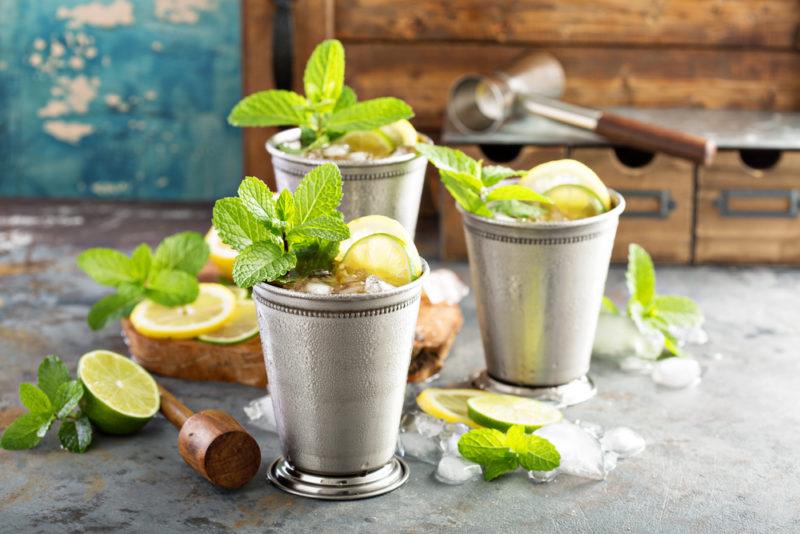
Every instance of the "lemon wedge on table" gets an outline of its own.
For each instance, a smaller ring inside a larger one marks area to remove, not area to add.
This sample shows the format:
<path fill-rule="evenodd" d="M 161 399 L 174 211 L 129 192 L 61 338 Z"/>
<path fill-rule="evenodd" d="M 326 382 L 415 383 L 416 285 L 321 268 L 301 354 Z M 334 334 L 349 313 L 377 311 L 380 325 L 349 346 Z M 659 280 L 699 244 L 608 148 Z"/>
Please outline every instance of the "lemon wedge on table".
<path fill-rule="evenodd" d="M 209 248 L 209 258 L 219 270 L 221 275 L 228 279 L 232 279 L 232 273 L 234 262 L 238 252 L 223 242 L 220 238 L 215 228 L 213 227 L 206 233 L 205 240 Z"/>
<path fill-rule="evenodd" d="M 199 288 L 199 297 L 193 302 L 182 306 L 167 307 L 146 299 L 137 304 L 130 315 L 130 320 L 137 331 L 148 337 L 157 338 L 188 339 L 208 333 L 219 328 L 233 317 L 236 311 L 237 299 L 233 292 L 223 285 L 212 283 L 200 283 Z"/>
<path fill-rule="evenodd" d="M 467 401 L 474 397 L 489 394 L 485 391 L 474 389 L 455 389 L 427 388 L 417 396 L 416 401 L 419 407 L 427 414 L 450 423 L 462 423 L 474 428 L 480 426 L 468 416 Z"/>
<path fill-rule="evenodd" d="M 199 340 L 204 342 L 222 345 L 228 345 L 240 343 L 249 340 L 259 333 L 255 303 L 252 299 L 245 298 L 243 299 L 238 299 L 233 317 L 219 328 L 210 332 L 197 336 Z"/>
<path fill-rule="evenodd" d="M 575 186 L 580 187 L 593 194 L 599 201 L 604 211 L 611 209 L 611 198 L 607 188 L 594 171 L 583 163 L 570 159 L 563 159 L 544 163 L 533 168 L 520 180 L 519 184 L 542 194 L 549 196 L 562 186 Z M 574 189 L 570 194 L 571 198 L 575 197 Z M 561 189 L 560 195 L 565 195 Z M 556 206 L 561 208 L 556 200 Z"/>
<path fill-rule="evenodd" d="M 350 152 L 365 152 L 376 158 L 383 158 L 392 154 L 396 147 L 392 140 L 384 133 L 380 130 L 371 130 L 367 131 L 352 131 L 347 133 L 338 139 L 334 144 L 347 144 L 350 148 Z"/>

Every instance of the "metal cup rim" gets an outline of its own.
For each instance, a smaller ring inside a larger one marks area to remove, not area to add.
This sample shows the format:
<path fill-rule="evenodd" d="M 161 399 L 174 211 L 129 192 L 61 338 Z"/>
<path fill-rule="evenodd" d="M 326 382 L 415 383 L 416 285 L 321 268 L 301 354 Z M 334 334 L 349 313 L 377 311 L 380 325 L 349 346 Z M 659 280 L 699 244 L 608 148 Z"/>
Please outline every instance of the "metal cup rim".
<path fill-rule="evenodd" d="M 300 128 L 291 128 L 278 133 L 269 138 L 265 144 L 266 149 L 271 156 L 289 161 L 314 167 L 327 163 L 334 163 L 341 169 L 345 170 L 351 168 L 379 167 L 393 165 L 398 163 L 414 161 L 425 157 L 415 152 L 393 156 L 377 160 L 355 161 L 328 159 L 318 159 L 295 155 L 286 153 L 278 148 L 279 144 L 298 140 L 300 136 Z M 431 139 L 423 134 L 418 133 L 425 143 L 432 143 Z"/>

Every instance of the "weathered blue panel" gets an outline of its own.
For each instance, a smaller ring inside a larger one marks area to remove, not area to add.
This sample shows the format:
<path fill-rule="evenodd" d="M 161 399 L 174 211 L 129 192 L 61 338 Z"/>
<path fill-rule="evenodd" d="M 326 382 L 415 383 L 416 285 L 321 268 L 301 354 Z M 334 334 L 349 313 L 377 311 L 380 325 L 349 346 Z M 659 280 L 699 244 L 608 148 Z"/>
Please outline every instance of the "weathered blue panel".
<path fill-rule="evenodd" d="M 241 178 L 241 132 L 225 124 L 225 116 L 240 96 L 240 0 L 0 0 L 0 196 L 49 197 L 86 197 L 154 199 L 212 199 L 232 192 Z"/>

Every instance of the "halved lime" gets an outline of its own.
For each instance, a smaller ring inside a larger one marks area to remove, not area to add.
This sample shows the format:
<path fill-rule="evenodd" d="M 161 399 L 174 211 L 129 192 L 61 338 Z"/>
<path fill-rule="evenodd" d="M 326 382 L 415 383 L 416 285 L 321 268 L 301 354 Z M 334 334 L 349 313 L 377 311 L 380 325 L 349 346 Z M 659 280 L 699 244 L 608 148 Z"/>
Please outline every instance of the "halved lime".
<path fill-rule="evenodd" d="M 367 236 L 377 234 L 386 234 L 394 237 L 402 242 L 411 265 L 412 274 L 415 279 L 422 274 L 422 262 L 412 238 L 400 222 L 387 216 L 379 215 L 369 215 L 352 220 L 347 224 L 350 231 L 350 237 L 340 243 L 336 261 L 340 263 L 352 246 Z"/>
<path fill-rule="evenodd" d="M 400 119 L 400 120 L 381 127 L 378 129 L 383 133 L 393 142 L 395 146 L 409 146 L 413 147 L 416 144 L 418 136 L 417 132 L 411 123 L 405 119 Z"/>
<path fill-rule="evenodd" d="M 552 406 L 536 400 L 511 395 L 493 394 L 488 394 L 467 399 L 468 413 L 470 418 L 479 425 L 505 431 L 513 425 L 524 425 L 527 431 L 532 431 L 542 426 L 560 421 L 563 417 L 560 411 Z"/>
<path fill-rule="evenodd" d="M 199 340 L 204 342 L 222 345 L 228 345 L 240 343 L 249 339 L 257 335 L 259 331 L 257 320 L 255 301 L 246 298 L 237 300 L 236 307 L 233 317 L 221 327 L 206 334 L 198 336 Z"/>
<path fill-rule="evenodd" d="M 158 412 L 160 405 L 160 396 L 156 382 L 146 370 L 123 355 L 104 350 L 96 350 L 85 354 L 79 360 L 77 373 L 85 388 L 85 394 L 83 400 L 83 411 L 98 428 L 105 432 L 113 434 L 130 434 L 140 429 Z"/>
<path fill-rule="evenodd" d="M 611 208 L 611 199 L 607 188 L 594 171 L 583 163 L 570 159 L 562 159 L 540 164 L 532 169 L 520 180 L 520 184 L 542 194 L 548 194 L 547 192 L 564 185 L 575 185 L 585 187 L 594 193 L 600 201 L 605 211 Z"/>
<path fill-rule="evenodd" d="M 350 148 L 350 152 L 365 152 L 376 158 L 383 158 L 392 154 L 396 148 L 395 145 L 388 136 L 379 130 L 371 130 L 369 131 L 351 131 L 336 140 L 335 144 L 347 144 Z"/>
<path fill-rule="evenodd" d="M 406 245 L 400 240 L 393 236 L 383 233 L 366 236 L 351 246 L 337 267 L 353 273 L 362 272 L 376 276 L 386 282 L 395 286 L 401 286 L 413 281 L 416 277 L 413 272 L 409 256 L 406 251 Z"/>
<path fill-rule="evenodd" d="M 489 394 L 483 390 L 473 389 L 457 389 L 427 388 L 420 393 L 416 399 L 417 404 L 423 411 L 432 416 L 451 423 L 463 423 L 473 427 L 479 426 L 468 416 L 467 400 L 478 395 L 484 395 Z"/>
<path fill-rule="evenodd" d="M 586 218 L 595 216 L 605 212 L 602 202 L 593 191 L 583 186 L 575 185 L 561 185 L 547 191 L 546 195 L 553 200 L 556 208 L 567 218 L 571 220 Z"/>

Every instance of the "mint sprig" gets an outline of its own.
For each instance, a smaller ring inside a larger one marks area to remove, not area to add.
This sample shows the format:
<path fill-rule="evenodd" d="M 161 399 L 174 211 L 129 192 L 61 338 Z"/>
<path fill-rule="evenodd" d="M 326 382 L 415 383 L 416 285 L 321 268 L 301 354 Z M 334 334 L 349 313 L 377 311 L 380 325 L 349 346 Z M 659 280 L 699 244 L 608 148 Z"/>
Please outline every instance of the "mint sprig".
<path fill-rule="evenodd" d="M 293 276 L 303 276 L 317 270 L 330 270 L 337 252 L 339 242 L 349 237 L 349 230 L 338 207 L 342 197 L 342 184 L 341 173 L 336 165 L 329 163 L 315 168 L 304 177 L 293 194 L 286 189 L 276 197 L 262 181 L 253 177 L 244 178 L 236 196 L 217 200 L 213 210 L 213 223 L 222 241 L 239 251 L 233 266 L 233 279 L 238 286 L 248 288 L 261 282 L 286 281 Z"/>
<path fill-rule="evenodd" d="M 416 147 L 417 151 L 428 159 L 439 171 L 440 179 L 452 196 L 464 210 L 485 217 L 492 217 L 496 212 L 516 218 L 534 218 L 543 213 L 542 205 L 553 204 L 552 200 L 526 187 L 514 184 L 497 186 L 501 182 L 509 178 L 523 175 L 526 171 L 518 171 L 502 166 L 483 166 L 481 161 L 477 161 L 457 149 L 423 143 L 418 143 Z"/>
<path fill-rule="evenodd" d="M 55 421 L 61 422 L 58 434 L 62 447 L 72 452 L 83 453 L 92 442 L 92 427 L 87 417 L 81 413 L 79 405 L 84 393 L 83 384 L 78 380 L 72 380 L 64 362 L 56 356 L 52 355 L 46 357 L 40 364 L 38 370 L 38 385 L 23 382 L 19 387 L 19 398 L 22 405 L 28 409 L 28 413 L 24 414 L 11 423 L 5 430 L 0 438 L 0 447 L 9 450 L 29 449 L 37 446 L 44 437 Z"/>
<path fill-rule="evenodd" d="M 195 232 L 181 232 L 165 238 L 156 248 L 154 253 L 147 244 L 139 244 L 129 257 L 118 251 L 106 248 L 91 248 L 84 251 L 77 257 L 77 266 L 98 283 L 116 288 L 116 292 L 101 299 L 92 306 L 87 317 L 88 324 L 94 331 L 103 328 L 109 321 L 129 315 L 134 306 L 146 297 L 164 306 L 175 306 L 193 302 L 198 296 L 199 288 L 196 276 L 208 260 L 209 250 L 202 236 Z"/>
<path fill-rule="evenodd" d="M 292 91 L 272 90 L 257 92 L 246 97 L 236 104 L 228 116 L 228 121 L 232 126 L 247 127 L 296 126 L 301 128 L 301 144 L 304 150 L 323 146 L 349 131 L 374 129 L 402 119 L 414 117 L 413 110 L 402 100 L 392 97 L 384 97 L 358 102 L 355 91 L 344 84 L 345 54 L 341 41 L 330 39 L 320 43 L 311 54 L 304 71 L 304 96 Z"/>
<path fill-rule="evenodd" d="M 521 467 L 528 471 L 548 471 L 560 466 L 560 455 L 556 448 L 547 440 L 539 436 L 526 434 L 524 425 L 514 425 L 505 433 L 495 429 L 485 428 L 471 430 L 460 437 L 458 444 L 459 452 L 466 459 L 482 465 L 484 478 L 487 482 Z"/>
<path fill-rule="evenodd" d="M 677 329 L 690 329 L 700 326 L 704 321 L 704 316 L 696 302 L 686 296 L 668 295 L 659 295 L 656 291 L 656 275 L 652 259 L 645 249 L 638 244 L 633 243 L 629 245 L 626 279 L 629 296 L 626 311 L 642 333 L 655 329 L 664 335 L 666 352 L 677 357 L 683 354 L 675 334 Z M 614 302 L 609 297 L 604 297 L 602 307 L 603 311 L 616 314 L 621 313 Z"/>

